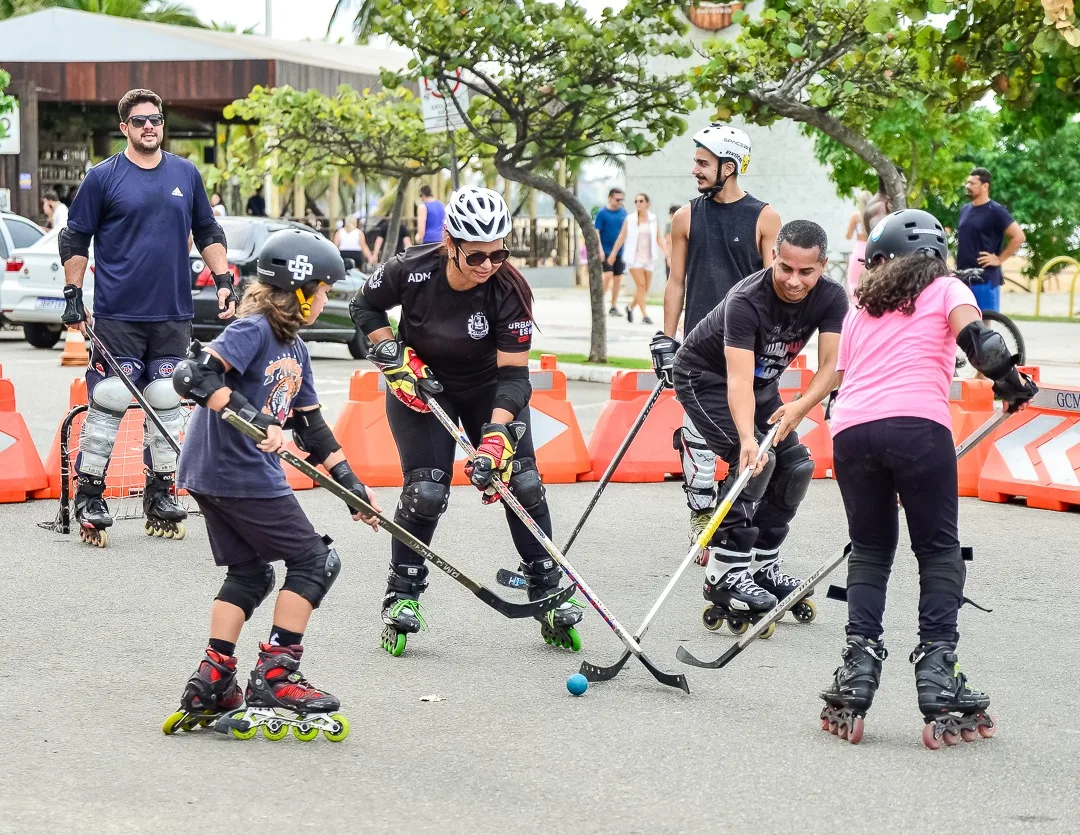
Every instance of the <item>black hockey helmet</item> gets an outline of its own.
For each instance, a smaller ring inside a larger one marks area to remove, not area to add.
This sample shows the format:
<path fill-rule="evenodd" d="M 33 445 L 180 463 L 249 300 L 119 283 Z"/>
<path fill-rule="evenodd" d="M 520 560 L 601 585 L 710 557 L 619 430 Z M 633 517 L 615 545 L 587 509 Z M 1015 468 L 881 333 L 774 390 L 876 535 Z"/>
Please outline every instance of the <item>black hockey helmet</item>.
<path fill-rule="evenodd" d="M 917 252 L 925 252 L 946 261 L 949 256 L 945 230 L 940 222 L 930 212 L 914 209 L 905 209 L 890 213 L 879 222 L 870 233 L 865 252 L 865 263 L 868 268 L 897 257 Z"/>
<path fill-rule="evenodd" d="M 289 228 L 272 233 L 266 240 L 259 254 L 257 265 L 257 280 L 287 290 L 298 289 L 310 281 L 319 281 L 331 285 L 345 278 L 346 269 L 343 259 L 335 245 L 322 235 L 314 231 L 295 228 Z"/>

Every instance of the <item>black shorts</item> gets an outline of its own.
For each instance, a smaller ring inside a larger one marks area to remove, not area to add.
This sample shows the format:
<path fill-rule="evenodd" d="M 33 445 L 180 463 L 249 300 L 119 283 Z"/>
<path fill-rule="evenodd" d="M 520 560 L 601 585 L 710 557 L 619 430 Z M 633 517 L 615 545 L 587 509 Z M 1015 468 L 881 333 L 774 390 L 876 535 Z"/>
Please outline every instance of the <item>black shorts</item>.
<path fill-rule="evenodd" d="M 216 565 L 227 566 L 253 562 L 268 562 L 292 559 L 319 552 L 325 548 L 324 540 L 318 535 L 293 494 L 270 498 L 243 498 L 211 496 L 199 493 L 190 493 L 203 513 L 212 552 Z"/>
<path fill-rule="evenodd" d="M 186 357 L 191 341 L 192 324 L 190 320 L 176 320 L 160 322 L 136 322 L 107 319 L 93 319 L 93 332 L 123 368 L 125 361 L 131 366 L 133 361 L 147 369 L 155 360 L 170 359 L 174 361 Z M 112 372 L 104 358 L 95 356 L 92 340 L 90 346 L 90 368 L 97 371 L 101 376 L 109 376 Z M 132 375 L 137 380 L 142 374 Z M 161 376 L 169 376 L 171 370 Z"/>
<path fill-rule="evenodd" d="M 610 253 L 605 253 L 604 272 L 609 272 L 614 274 L 614 276 L 621 276 L 625 274 L 626 270 L 625 262 L 622 256 L 620 255 L 616 257 L 613 264 L 609 264 L 606 260 Z"/>

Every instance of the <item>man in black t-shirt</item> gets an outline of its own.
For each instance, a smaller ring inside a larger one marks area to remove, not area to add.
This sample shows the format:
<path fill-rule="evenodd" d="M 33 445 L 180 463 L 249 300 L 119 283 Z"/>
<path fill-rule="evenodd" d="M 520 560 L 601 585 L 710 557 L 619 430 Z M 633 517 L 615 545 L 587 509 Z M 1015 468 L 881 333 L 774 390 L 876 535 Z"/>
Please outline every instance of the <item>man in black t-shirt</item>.
<path fill-rule="evenodd" d="M 991 173 L 986 168 L 975 168 L 968 177 L 965 188 L 971 202 L 961 208 L 958 219 L 956 264 L 958 269 L 983 268 L 983 283 L 973 283 L 971 287 L 981 310 L 1000 310 L 1000 288 L 1003 282 L 1001 265 L 1015 254 L 1026 239 L 1025 233 L 1004 206 L 990 198 Z"/>
<path fill-rule="evenodd" d="M 380 260 L 380 254 L 385 242 L 389 235 L 390 221 L 389 217 L 383 217 L 373 230 L 375 238 L 372 248 L 372 257 L 377 264 Z M 398 233 L 395 255 L 401 255 L 405 249 L 412 246 L 412 241 L 404 224 L 400 222 Z"/>
<path fill-rule="evenodd" d="M 827 259 L 827 238 L 821 226 L 800 219 L 784 225 L 779 232 L 773 265 L 747 277 L 692 331 L 675 357 L 674 374 L 675 394 L 713 452 L 730 467 L 721 492 L 727 492 L 745 467 L 755 467 L 755 472 L 710 542 L 704 594 L 714 604 L 704 615 L 706 626 L 714 630 L 726 618 L 734 630 L 770 610 L 802 581 L 781 572 L 778 552 L 789 530 L 789 524 L 808 489 L 814 468 L 808 449 L 800 443 L 794 431 L 806 414 L 834 389 L 840 331 L 848 304 L 843 286 L 821 275 Z M 802 397 L 784 405 L 779 394 L 779 377 L 818 330 L 818 370 Z M 776 421 L 781 424 L 772 450 L 762 462 L 756 463 L 759 439 Z M 815 613 L 812 604 L 805 600 L 796 616 L 809 621 Z"/>

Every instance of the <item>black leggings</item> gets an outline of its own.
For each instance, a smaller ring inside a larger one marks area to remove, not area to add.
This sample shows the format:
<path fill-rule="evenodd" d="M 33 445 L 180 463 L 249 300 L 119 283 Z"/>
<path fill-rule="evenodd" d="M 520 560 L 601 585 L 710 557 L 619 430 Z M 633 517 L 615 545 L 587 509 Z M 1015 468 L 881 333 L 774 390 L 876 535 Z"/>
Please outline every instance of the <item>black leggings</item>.
<path fill-rule="evenodd" d="M 834 439 L 834 467 L 846 510 L 852 549 L 848 569 L 848 634 L 878 639 L 882 636 L 887 583 L 896 551 L 899 533 L 897 495 L 902 501 L 913 550 L 919 564 L 920 582 L 919 624 L 921 641 L 957 640 L 957 613 L 961 604 L 966 573 L 958 538 L 958 498 L 956 458 L 950 429 L 932 420 L 912 417 L 894 417 L 856 425 L 839 432 Z"/>
<path fill-rule="evenodd" d="M 448 478 L 452 472 L 457 445 L 455 440 L 433 415 L 415 412 L 400 402 L 388 390 L 386 401 L 387 418 L 398 449 L 403 474 L 422 469 L 436 469 L 444 471 Z M 493 383 L 467 392 L 445 392 L 437 396 L 437 400 L 451 418 L 459 421 L 475 447 L 480 442 L 483 423 L 490 422 L 496 387 Z M 511 535 L 519 555 L 529 564 L 548 555 L 524 524 L 508 507 L 504 508 Z M 535 452 L 531 430 L 530 410 L 526 406 L 515 419 L 525 423 L 527 429 L 515 448 L 514 460 L 517 468 L 524 470 L 535 469 Z M 404 517 L 400 504 L 394 520 L 429 545 L 437 528 L 437 522 L 426 523 Z M 534 520 L 550 539 L 552 533 L 551 520 L 546 498 L 542 496 L 537 504 L 531 506 L 522 498 Z M 392 564 L 422 564 L 423 558 L 395 539 L 392 546 Z M 512 490 L 515 486 L 516 473 L 509 483 Z"/>

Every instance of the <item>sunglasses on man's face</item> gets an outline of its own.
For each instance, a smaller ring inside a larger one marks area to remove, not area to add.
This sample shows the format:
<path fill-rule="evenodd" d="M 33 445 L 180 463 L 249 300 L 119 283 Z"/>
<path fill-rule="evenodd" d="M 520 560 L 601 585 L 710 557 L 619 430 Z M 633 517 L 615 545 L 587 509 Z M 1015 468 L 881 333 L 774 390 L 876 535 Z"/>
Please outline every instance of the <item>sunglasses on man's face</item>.
<path fill-rule="evenodd" d="M 130 116 L 129 120 L 130 124 L 137 128 L 142 128 L 148 123 L 155 127 L 163 126 L 164 118 L 162 114 L 158 113 L 156 114 Z"/>
<path fill-rule="evenodd" d="M 499 249 L 491 252 L 479 251 L 468 253 L 463 253 L 466 264 L 472 267 L 479 267 L 486 261 L 490 260 L 492 266 L 497 267 L 503 263 L 509 258 L 510 254 L 509 250 L 505 249 Z"/>

